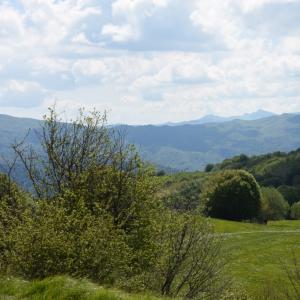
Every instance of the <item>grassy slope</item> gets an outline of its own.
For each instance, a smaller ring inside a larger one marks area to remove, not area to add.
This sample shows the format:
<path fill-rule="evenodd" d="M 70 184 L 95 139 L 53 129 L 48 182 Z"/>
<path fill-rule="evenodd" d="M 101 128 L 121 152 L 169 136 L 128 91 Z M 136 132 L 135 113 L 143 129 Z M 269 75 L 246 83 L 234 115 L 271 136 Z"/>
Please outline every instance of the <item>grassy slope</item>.
<path fill-rule="evenodd" d="M 300 260 L 300 221 L 282 221 L 270 222 L 266 225 L 251 224 L 218 220 L 212 220 L 215 225 L 216 231 L 225 233 L 225 245 L 230 261 L 229 268 L 235 280 L 244 287 L 247 291 L 253 295 L 257 295 L 262 286 L 270 284 L 276 285 L 279 281 L 281 285 L 287 283 L 286 276 L 283 270 L 284 266 L 289 265 L 292 254 L 293 252 Z"/>
<path fill-rule="evenodd" d="M 19 299 L 34 300 L 77 300 L 120 300 L 158 300 L 160 299 L 152 296 L 127 294 L 118 290 L 108 289 L 101 287 L 84 280 L 75 280 L 62 276 L 50 278 L 40 281 L 31 282 L 15 279 L 0 279 L 0 300 L 15 300 Z"/>

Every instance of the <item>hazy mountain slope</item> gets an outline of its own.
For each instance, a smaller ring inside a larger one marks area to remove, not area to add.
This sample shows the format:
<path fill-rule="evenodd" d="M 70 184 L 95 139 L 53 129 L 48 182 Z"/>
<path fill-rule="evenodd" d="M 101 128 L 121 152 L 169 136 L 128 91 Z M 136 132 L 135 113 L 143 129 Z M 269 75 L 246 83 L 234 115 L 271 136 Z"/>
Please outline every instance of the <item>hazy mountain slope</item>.
<path fill-rule="evenodd" d="M 129 142 L 135 143 L 142 154 L 144 158 L 164 168 L 170 168 L 180 170 L 197 170 L 202 168 L 208 163 L 216 163 L 241 153 L 249 154 L 259 154 L 277 151 L 290 151 L 300 147 L 300 115 L 286 114 L 252 121 L 236 120 L 220 124 L 214 123 L 199 125 L 165 126 L 118 126 L 127 132 L 127 138 Z M 34 128 L 29 135 L 29 140 L 33 145 L 37 145 L 37 139 L 34 132 L 40 128 L 41 121 L 29 119 L 16 118 L 0 114 L 0 153 L 7 155 L 9 152 L 9 146 L 16 140 L 21 140 L 26 134 L 29 128 Z"/>
<path fill-rule="evenodd" d="M 248 121 L 236 120 L 220 124 L 189 125 L 177 126 L 121 126 L 126 130 L 129 141 L 135 143 L 140 149 L 146 159 L 163 166 L 171 167 L 177 169 L 196 170 L 202 168 L 206 164 L 210 162 L 214 163 L 241 153 L 250 154 L 260 154 L 277 151 L 290 151 L 300 147 L 300 115 L 284 114 L 285 115 L 275 116 L 258 120 Z"/>
<path fill-rule="evenodd" d="M 174 123 L 170 122 L 161 125 L 175 126 L 186 125 L 197 125 L 211 123 L 221 123 L 230 121 L 235 120 L 256 120 L 273 116 L 275 115 L 274 113 L 262 110 L 258 110 L 258 111 L 251 113 L 247 113 L 239 116 L 223 117 L 215 115 L 207 115 L 199 119 L 181 122 Z"/>
<path fill-rule="evenodd" d="M 37 137 L 35 131 L 41 129 L 41 121 L 33 119 L 25 118 L 18 118 L 6 115 L 0 114 L 0 155 L 9 155 L 11 151 L 10 147 L 13 142 L 17 141 L 21 141 L 27 134 L 28 136 L 27 141 L 33 144 L 37 144 Z"/>

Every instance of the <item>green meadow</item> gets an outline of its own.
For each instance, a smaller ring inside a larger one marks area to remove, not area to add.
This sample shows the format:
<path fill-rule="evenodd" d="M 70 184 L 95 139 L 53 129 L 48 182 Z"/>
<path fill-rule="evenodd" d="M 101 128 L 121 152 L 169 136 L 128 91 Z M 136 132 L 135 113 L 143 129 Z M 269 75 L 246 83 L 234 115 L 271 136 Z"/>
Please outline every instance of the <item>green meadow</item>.
<path fill-rule="evenodd" d="M 288 220 L 280 221 L 270 221 L 267 225 L 263 225 L 219 220 L 215 219 L 211 221 L 214 223 L 216 231 L 224 234 L 225 249 L 228 256 L 228 269 L 235 281 L 247 291 L 251 295 L 260 298 L 261 290 L 270 287 L 274 290 L 279 286 L 283 287 L 283 285 L 289 286 L 285 269 L 291 265 L 293 256 L 300 258 L 300 221 L 292 221 Z"/>

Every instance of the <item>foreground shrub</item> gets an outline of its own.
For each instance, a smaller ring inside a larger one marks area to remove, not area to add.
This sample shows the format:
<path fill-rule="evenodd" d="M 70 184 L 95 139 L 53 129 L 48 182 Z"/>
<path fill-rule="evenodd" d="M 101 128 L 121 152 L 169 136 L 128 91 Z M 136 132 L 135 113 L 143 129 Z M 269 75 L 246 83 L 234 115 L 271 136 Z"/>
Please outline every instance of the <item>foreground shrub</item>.
<path fill-rule="evenodd" d="M 57 250 L 62 251 L 53 256 L 58 261 L 47 260 L 47 250 L 44 261 L 49 261 L 50 269 L 37 265 L 40 270 L 32 270 L 33 276 L 41 277 L 53 274 L 60 274 L 69 269 L 72 275 L 76 270 L 68 265 L 76 266 L 78 273 L 82 272 L 91 279 L 92 273 L 99 280 L 113 276 L 108 255 L 110 251 L 110 242 L 121 242 L 120 251 L 124 257 L 120 263 L 129 266 L 127 276 L 138 276 L 141 272 L 151 271 L 157 257 L 156 229 L 158 201 L 154 198 L 156 177 L 149 175 L 153 173 L 142 162 L 134 147 L 125 142 L 124 135 L 119 131 L 106 125 L 106 115 L 95 111 L 88 113 L 81 110 L 77 119 L 69 123 L 60 119 L 55 110 L 51 109 L 49 115 L 45 117 L 41 133 L 36 136 L 40 139 L 41 153 L 32 148 L 25 140 L 12 146 L 16 155 L 22 163 L 35 192 L 34 196 L 41 202 L 53 203 L 53 210 L 59 210 L 56 215 L 62 218 L 56 221 L 55 213 L 40 219 L 36 211 L 32 215 L 26 222 L 23 230 L 21 225 L 18 229 L 23 234 L 22 230 L 32 232 L 38 236 L 48 235 L 48 239 L 43 241 L 38 247 L 50 249 L 50 254 Z M 93 247 L 87 255 L 90 261 L 86 263 L 79 264 L 73 256 L 80 250 L 79 242 L 80 238 L 75 242 L 77 236 L 82 237 L 83 249 L 87 245 Z M 101 266 L 101 275 L 97 270 L 97 259 L 101 256 L 108 265 Z M 115 265 L 118 265 L 119 253 L 111 248 L 111 257 L 115 257 Z M 107 250 L 93 256 L 93 251 L 102 251 L 108 242 Z M 44 228 L 45 232 L 41 233 L 36 227 Z M 70 226 L 63 229 L 64 222 Z M 57 241 L 53 236 L 57 230 Z M 22 249 L 21 245 L 16 244 L 16 248 Z M 124 254 L 122 250 L 126 245 L 127 249 Z M 32 240 L 39 238 L 33 235 Z M 93 241 L 92 234 L 96 236 Z M 44 213 L 39 210 L 39 215 Z M 92 267 L 93 262 L 96 266 Z"/>
<path fill-rule="evenodd" d="M 261 189 L 262 197 L 261 218 L 264 220 L 279 220 L 284 219 L 288 216 L 289 210 L 289 206 L 288 202 L 284 199 L 281 193 L 276 189 L 274 188 L 264 187 Z"/>
<path fill-rule="evenodd" d="M 261 203 L 261 195 L 259 186 L 253 176 L 248 172 L 241 170 L 229 170 L 218 173 L 211 176 L 206 184 L 201 198 L 206 204 L 206 211 L 209 216 L 224 219 L 241 221 L 239 220 L 245 220 L 257 218 L 260 211 Z"/>
<path fill-rule="evenodd" d="M 34 213 L 28 210 L 24 215 L 22 221 L 8 232 L 5 239 L 9 246 L 2 257 L 1 264 L 5 268 L 8 273 L 31 279 L 34 278 L 43 278 L 54 275 L 61 274 L 68 274 L 74 276 L 87 277 L 94 280 L 105 282 L 112 282 L 115 278 L 124 276 L 125 271 L 128 264 L 128 251 L 123 234 L 114 228 L 111 218 L 104 213 L 95 217 L 90 214 L 87 210 L 83 208 L 68 215 L 65 209 L 50 203 L 40 202 L 35 208 Z"/>
<path fill-rule="evenodd" d="M 189 215 L 165 214 L 168 219 L 167 226 L 162 236 L 162 254 L 158 270 L 154 276 L 160 275 L 160 290 L 163 295 L 175 297 L 182 297 L 185 299 L 216 299 L 230 288 L 230 282 L 225 274 L 225 267 L 226 261 L 222 252 L 222 242 L 219 236 L 214 233 L 209 223 L 205 220 L 195 215 Z"/>

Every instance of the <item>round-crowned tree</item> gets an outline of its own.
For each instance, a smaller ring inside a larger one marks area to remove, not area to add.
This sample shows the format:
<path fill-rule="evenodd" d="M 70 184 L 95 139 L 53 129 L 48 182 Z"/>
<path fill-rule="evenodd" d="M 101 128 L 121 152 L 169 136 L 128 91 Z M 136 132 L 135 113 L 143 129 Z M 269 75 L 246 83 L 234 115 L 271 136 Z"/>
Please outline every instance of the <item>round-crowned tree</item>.
<path fill-rule="evenodd" d="M 209 216 L 217 218 L 240 221 L 243 220 L 247 220 L 257 218 L 259 214 L 261 206 L 261 197 L 260 188 L 254 177 L 248 172 L 241 170 L 226 170 L 226 171 L 215 174 L 208 179 L 201 198 L 206 204 L 206 212 Z"/>

